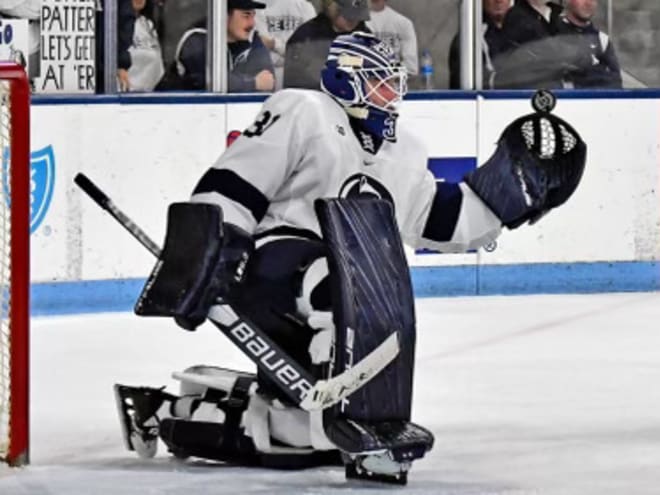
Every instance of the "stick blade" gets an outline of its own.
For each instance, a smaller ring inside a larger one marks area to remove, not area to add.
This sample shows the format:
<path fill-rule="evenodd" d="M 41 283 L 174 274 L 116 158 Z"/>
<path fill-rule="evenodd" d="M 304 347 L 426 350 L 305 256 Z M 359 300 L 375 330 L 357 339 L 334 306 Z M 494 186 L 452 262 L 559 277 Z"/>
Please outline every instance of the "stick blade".
<path fill-rule="evenodd" d="M 398 332 L 394 331 L 375 349 L 352 367 L 340 374 L 327 380 L 318 380 L 300 404 L 301 408 L 309 411 L 323 409 L 333 406 L 362 387 L 382 371 L 399 353 L 400 349 Z"/>

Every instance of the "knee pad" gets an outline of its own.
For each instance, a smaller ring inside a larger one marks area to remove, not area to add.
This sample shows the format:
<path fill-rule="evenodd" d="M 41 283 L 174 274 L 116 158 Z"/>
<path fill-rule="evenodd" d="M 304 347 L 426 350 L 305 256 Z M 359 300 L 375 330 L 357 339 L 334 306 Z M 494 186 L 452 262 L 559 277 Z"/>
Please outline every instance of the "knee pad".
<path fill-rule="evenodd" d="M 171 377 L 180 382 L 180 396 L 187 396 L 196 395 L 202 397 L 210 389 L 221 391 L 227 393 L 231 391 L 239 377 L 255 377 L 255 373 L 243 372 L 215 366 L 205 365 L 195 365 L 187 368 L 181 372 L 173 372 Z"/>
<path fill-rule="evenodd" d="M 328 266 L 326 257 L 321 257 L 312 262 L 305 271 L 302 278 L 300 293 L 296 300 L 297 309 L 300 315 L 307 319 L 314 311 L 329 311 L 331 307 L 330 293 L 328 279 Z"/>

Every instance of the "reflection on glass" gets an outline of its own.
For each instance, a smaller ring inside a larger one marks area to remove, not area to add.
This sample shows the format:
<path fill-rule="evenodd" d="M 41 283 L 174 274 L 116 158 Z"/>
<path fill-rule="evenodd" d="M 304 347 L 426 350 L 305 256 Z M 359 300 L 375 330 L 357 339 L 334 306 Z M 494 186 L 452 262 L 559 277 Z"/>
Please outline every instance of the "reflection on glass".
<path fill-rule="evenodd" d="M 660 33 L 660 2 L 652 0 L 637 0 L 632 7 L 609 0 L 564 0 L 560 3 L 540 0 L 483 0 L 483 31 L 479 33 L 482 37 L 483 87 L 499 89 L 531 89 L 543 87 L 569 89 L 610 89 L 660 86 L 660 70 L 657 66 L 658 45 L 655 41 Z M 467 49 L 459 46 L 458 36 L 452 44 L 449 57 L 450 88 L 460 88 L 460 59 Z M 502 23 L 500 19 L 502 9 L 507 10 Z"/>

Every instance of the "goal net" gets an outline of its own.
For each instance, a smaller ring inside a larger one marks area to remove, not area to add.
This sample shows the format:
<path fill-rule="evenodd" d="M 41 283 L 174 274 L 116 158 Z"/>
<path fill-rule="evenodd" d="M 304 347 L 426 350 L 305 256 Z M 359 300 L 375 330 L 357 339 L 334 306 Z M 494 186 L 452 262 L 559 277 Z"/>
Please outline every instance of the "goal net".
<path fill-rule="evenodd" d="M 0 63 L 0 150 L 1 154 L 0 211 L 0 460 L 13 466 L 28 463 L 28 432 L 29 416 L 28 409 L 29 307 L 28 303 L 29 279 L 29 228 L 30 184 L 29 141 L 29 86 L 24 70 L 16 64 Z"/>

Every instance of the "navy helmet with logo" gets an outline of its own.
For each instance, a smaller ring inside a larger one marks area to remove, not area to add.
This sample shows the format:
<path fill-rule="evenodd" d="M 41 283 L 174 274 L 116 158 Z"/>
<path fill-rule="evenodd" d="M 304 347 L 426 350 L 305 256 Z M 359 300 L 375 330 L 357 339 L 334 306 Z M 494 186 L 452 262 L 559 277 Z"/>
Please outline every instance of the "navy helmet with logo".
<path fill-rule="evenodd" d="M 400 64 L 391 46 L 371 34 L 362 32 L 355 32 L 350 34 L 340 35 L 332 42 L 325 65 L 321 73 L 321 89 L 344 107 L 349 115 L 359 119 L 364 119 L 365 126 L 375 135 L 391 141 L 395 140 L 395 121 L 398 116 L 397 108 L 407 91 L 407 76 L 405 68 Z M 383 88 L 387 88 L 388 99 L 378 97 Z"/>

